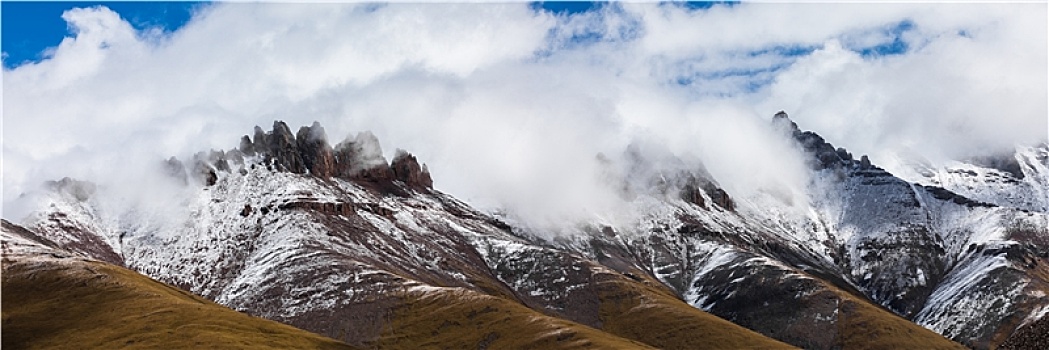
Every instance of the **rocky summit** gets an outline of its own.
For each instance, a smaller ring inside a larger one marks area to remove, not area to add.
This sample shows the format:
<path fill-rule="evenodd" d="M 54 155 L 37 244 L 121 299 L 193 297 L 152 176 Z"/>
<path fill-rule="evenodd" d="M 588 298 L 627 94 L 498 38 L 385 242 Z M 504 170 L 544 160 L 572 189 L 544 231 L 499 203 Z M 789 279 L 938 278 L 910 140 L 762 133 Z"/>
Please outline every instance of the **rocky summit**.
<path fill-rule="evenodd" d="M 938 168 L 920 164 L 906 174 L 894 174 L 798 125 L 783 111 L 771 123 L 806 156 L 809 176 L 803 199 L 786 200 L 778 193 L 739 194 L 728 191 L 701 166 L 659 168 L 636 145 L 624 150 L 624 167 L 600 156 L 614 182 L 621 184 L 622 199 L 639 218 L 629 224 L 612 224 L 596 218 L 568 225 L 570 232 L 550 233 L 474 207 L 435 188 L 427 166 L 400 149 L 388 163 L 375 136 L 363 131 L 331 146 L 324 128 L 317 123 L 296 130 L 277 120 L 268 133 L 258 126 L 233 149 L 198 153 L 190 160 L 159 161 L 163 179 L 186 190 L 177 201 L 180 215 L 155 215 L 148 210 L 115 211 L 103 203 L 106 188 L 68 178 L 44 186 L 46 205 L 26 218 L 3 226 L 4 328 L 20 330 L 18 336 L 2 337 L 5 348 L 47 347 L 90 332 L 89 346 L 106 348 L 142 345 L 142 315 L 162 315 L 192 347 L 225 346 L 247 334 L 226 324 L 249 325 L 280 348 L 485 349 L 644 349 L 904 348 L 941 349 L 1043 348 L 1049 297 L 1049 145 L 1018 146 L 1011 155 L 957 161 Z M 39 310 L 72 310 L 89 322 L 41 323 Z M 132 325 L 127 331 L 94 332 L 99 326 Z M 71 287 L 36 288 L 42 282 Z"/>

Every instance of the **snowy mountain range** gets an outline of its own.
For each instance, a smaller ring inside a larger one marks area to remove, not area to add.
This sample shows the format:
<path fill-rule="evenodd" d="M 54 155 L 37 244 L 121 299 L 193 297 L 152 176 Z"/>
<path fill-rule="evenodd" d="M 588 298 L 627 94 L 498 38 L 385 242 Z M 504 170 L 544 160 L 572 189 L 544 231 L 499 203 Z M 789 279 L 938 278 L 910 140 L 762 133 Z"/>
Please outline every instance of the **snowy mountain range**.
<path fill-rule="evenodd" d="M 268 133 L 258 127 L 233 150 L 201 152 L 188 162 L 173 158 L 157 166 L 167 175 L 155 188 L 159 204 L 115 205 L 105 188 L 70 178 L 49 182 L 33 197 L 45 204 L 30 216 L 4 226 L 4 291 L 14 284 L 10 266 L 47 267 L 24 262 L 48 254 L 63 254 L 124 267 L 243 313 L 291 325 L 360 348 L 848 348 L 1037 348 L 1047 346 L 1044 338 L 1025 336 L 1049 314 L 1049 145 L 1017 146 L 1013 154 L 957 161 L 938 167 L 918 159 L 897 175 L 833 145 L 814 132 L 803 131 L 782 111 L 773 118 L 772 125 L 804 152 L 810 177 L 800 198 L 771 190 L 737 195 L 725 189 L 701 166 L 655 166 L 638 144 L 624 150 L 623 165 L 608 161 L 610 183 L 622 183 L 618 194 L 637 219 L 624 223 L 594 218 L 567 224 L 562 232 L 548 232 L 504 212 L 485 212 L 436 189 L 427 167 L 401 149 L 388 163 L 375 136 L 365 131 L 333 146 L 321 125 L 302 126 L 296 133 L 279 120 Z M 19 301 L 7 300 L 4 309 L 4 328 L 22 321 L 7 310 Z"/>

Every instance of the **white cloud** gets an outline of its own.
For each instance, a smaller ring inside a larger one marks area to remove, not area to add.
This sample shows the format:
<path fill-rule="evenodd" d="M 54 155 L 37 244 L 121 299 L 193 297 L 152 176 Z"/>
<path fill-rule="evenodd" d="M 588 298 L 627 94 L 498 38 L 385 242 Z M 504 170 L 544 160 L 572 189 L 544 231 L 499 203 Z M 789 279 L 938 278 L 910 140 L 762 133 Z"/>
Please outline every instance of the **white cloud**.
<path fill-rule="evenodd" d="M 913 48 L 907 54 L 870 59 L 843 48 L 832 39 L 820 50 L 802 59 L 777 77 L 763 106 L 790 110 L 803 128 L 817 131 L 834 143 L 860 153 L 883 155 L 908 148 L 933 159 L 960 158 L 983 152 L 998 152 L 1011 148 L 1013 144 L 1043 142 L 1047 137 L 1047 50 L 1045 4 L 1016 5 L 954 5 L 958 11 L 921 12 L 911 17 L 916 23 L 914 33 L 906 39 Z"/>
<path fill-rule="evenodd" d="M 685 159 L 699 159 L 734 196 L 774 187 L 796 188 L 806 180 L 797 155 L 765 127 L 770 114 L 785 108 L 800 124 L 857 153 L 870 153 L 902 145 L 952 157 L 985 146 L 1044 139 L 1046 126 L 1046 4 L 980 5 L 934 4 L 742 4 L 697 11 L 657 4 L 613 4 L 595 12 L 569 17 L 534 11 L 525 4 L 402 4 L 382 5 L 222 3 L 206 7 L 183 28 L 166 37 L 137 32 L 108 8 L 73 9 L 62 16 L 78 31 L 55 49 L 50 59 L 4 71 L 4 202 L 6 206 L 41 181 L 70 176 L 101 182 L 130 181 L 132 169 L 175 155 L 185 157 L 201 149 L 234 147 L 240 135 L 281 118 L 293 128 L 320 120 L 334 141 L 367 129 L 379 136 L 389 159 L 396 148 L 408 149 L 429 165 L 438 188 L 480 204 L 535 211 L 535 217 L 616 211 L 615 198 L 596 179 L 596 153 L 617 157 L 628 144 L 642 141 L 659 144 Z M 892 42 L 902 22 L 913 24 L 899 35 L 910 50 L 894 56 L 864 57 L 852 51 Z"/>

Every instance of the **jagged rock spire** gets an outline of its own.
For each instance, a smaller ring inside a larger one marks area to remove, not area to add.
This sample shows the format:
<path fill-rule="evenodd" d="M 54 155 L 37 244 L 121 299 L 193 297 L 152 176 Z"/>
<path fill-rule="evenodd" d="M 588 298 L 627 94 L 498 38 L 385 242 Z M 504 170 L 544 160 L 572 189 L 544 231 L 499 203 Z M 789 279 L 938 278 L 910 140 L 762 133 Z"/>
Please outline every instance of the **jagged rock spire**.
<path fill-rule="evenodd" d="M 420 165 L 415 156 L 403 150 L 398 149 L 391 165 L 393 171 L 396 179 L 403 182 L 411 187 L 420 188 L 432 188 L 432 180 L 428 171 L 425 165 Z"/>
<path fill-rule="evenodd" d="M 815 132 L 809 131 L 801 131 L 795 122 L 790 119 L 786 112 L 780 111 L 774 115 L 772 122 L 775 127 L 789 131 L 793 139 L 806 151 L 812 156 L 809 162 L 809 166 L 815 169 L 822 169 L 846 167 L 858 168 L 862 170 L 876 170 L 881 171 L 881 169 L 873 166 L 866 155 L 862 155 L 859 160 L 854 159 L 852 154 L 843 148 L 836 148 Z"/>
<path fill-rule="evenodd" d="M 238 149 L 245 155 L 252 156 L 256 154 L 253 144 L 250 137 L 244 134 L 241 139 Z"/>
<path fill-rule="evenodd" d="M 358 134 L 339 143 L 335 148 L 336 176 L 347 179 L 352 179 L 368 181 L 394 181 L 394 175 L 382 153 L 381 146 L 378 140 L 372 133 L 365 131 Z"/>
<path fill-rule="evenodd" d="M 267 135 L 260 126 L 255 126 L 254 129 L 252 148 L 255 153 L 265 153 L 268 149 L 268 143 Z"/>
<path fill-rule="evenodd" d="M 348 180 L 385 184 L 378 188 L 388 188 L 395 181 L 399 181 L 408 187 L 418 190 L 432 189 L 432 180 L 426 166 L 419 163 L 416 157 L 400 149 L 391 165 L 384 157 L 378 139 L 371 132 L 362 132 L 339 143 L 334 148 L 330 145 L 324 128 L 317 122 L 300 128 L 295 135 L 284 121 L 275 121 L 271 132 L 264 132 L 262 128 L 255 126 L 253 138 L 246 135 L 241 137 L 238 147 L 228 152 L 214 151 L 207 155 L 197 154 L 193 170 L 201 174 L 192 174 L 206 185 L 214 184 L 218 178 L 215 171 L 231 172 L 229 161 L 242 165 L 244 156 L 262 157 L 267 167 L 275 170 L 303 174 L 307 173 L 325 179 L 336 177 Z M 181 162 L 173 158 L 167 162 L 167 169 L 171 174 L 180 173 L 184 179 L 187 169 Z"/>
<path fill-rule="evenodd" d="M 323 128 L 318 122 L 314 122 L 311 127 L 304 126 L 300 128 L 296 136 L 299 154 L 305 166 L 313 175 L 324 178 L 334 177 L 336 168 L 335 164 L 336 162 L 332 147 L 328 144 L 326 134 Z"/>
<path fill-rule="evenodd" d="M 268 155 L 278 169 L 300 174 L 305 173 L 307 169 L 301 157 L 295 135 L 291 131 L 289 127 L 282 121 L 275 121 L 273 125 L 273 131 L 267 135 L 269 139 L 269 151 Z"/>

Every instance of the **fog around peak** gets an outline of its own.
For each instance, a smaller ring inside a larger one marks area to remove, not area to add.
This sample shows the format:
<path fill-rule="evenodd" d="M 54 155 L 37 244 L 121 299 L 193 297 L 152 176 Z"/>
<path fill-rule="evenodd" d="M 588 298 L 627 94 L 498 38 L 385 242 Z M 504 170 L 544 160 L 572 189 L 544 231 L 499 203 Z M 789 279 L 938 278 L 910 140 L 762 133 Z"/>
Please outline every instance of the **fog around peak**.
<path fill-rule="evenodd" d="M 266 4 L 220 3 L 203 7 L 183 28 L 165 35 L 138 31 L 106 7 L 75 8 L 62 15 L 73 31 L 46 59 L 3 70 L 3 218 L 17 220 L 26 212 L 18 197 L 37 190 L 43 181 L 71 177 L 98 183 L 101 188 L 152 188 L 159 164 L 171 156 L 189 160 L 195 152 L 236 148 L 241 136 L 281 119 L 293 130 L 320 122 L 334 148 L 339 140 L 351 141 L 374 158 L 393 159 L 395 149 L 406 149 L 429 167 L 436 188 L 484 208 L 510 209 L 538 222 L 590 216 L 628 216 L 598 154 L 617 164 L 625 164 L 624 154 L 633 144 L 657 160 L 648 173 L 657 173 L 667 166 L 704 169 L 735 197 L 757 192 L 796 193 L 808 178 L 797 149 L 769 124 L 773 114 L 785 109 L 801 129 L 819 132 L 827 141 L 878 162 L 882 154 L 909 152 L 937 161 L 1047 140 L 1046 4 L 733 4 L 697 10 L 671 4 L 609 4 L 581 14 L 554 14 L 522 4 Z"/>

